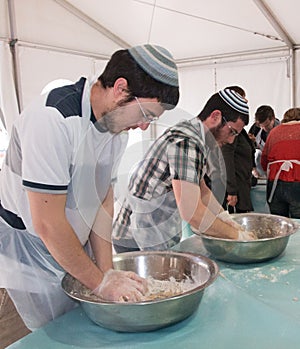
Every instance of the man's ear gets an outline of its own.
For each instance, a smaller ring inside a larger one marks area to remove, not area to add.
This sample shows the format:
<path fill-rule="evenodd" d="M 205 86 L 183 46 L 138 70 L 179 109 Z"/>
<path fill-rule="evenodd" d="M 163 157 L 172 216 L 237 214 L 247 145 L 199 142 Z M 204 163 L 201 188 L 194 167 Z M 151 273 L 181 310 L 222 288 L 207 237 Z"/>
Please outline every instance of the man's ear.
<path fill-rule="evenodd" d="M 125 95 L 128 94 L 128 84 L 126 79 L 121 77 L 116 80 L 114 84 L 113 89 L 116 98 L 121 98 L 119 97 L 124 98 Z"/>
<path fill-rule="evenodd" d="M 214 127 L 219 126 L 222 121 L 222 114 L 220 110 L 215 110 L 210 114 L 209 118 L 211 119 L 211 125 Z"/>

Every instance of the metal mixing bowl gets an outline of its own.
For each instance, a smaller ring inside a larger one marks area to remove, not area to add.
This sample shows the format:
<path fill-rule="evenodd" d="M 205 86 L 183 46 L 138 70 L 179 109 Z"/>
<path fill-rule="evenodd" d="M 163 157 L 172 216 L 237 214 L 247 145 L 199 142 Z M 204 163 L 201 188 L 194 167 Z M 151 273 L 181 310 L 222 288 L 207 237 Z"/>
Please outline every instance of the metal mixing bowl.
<path fill-rule="evenodd" d="M 285 249 L 288 243 L 289 237 L 298 230 L 299 225 L 290 219 L 285 217 L 269 214 L 247 213 L 245 214 L 231 214 L 232 218 L 238 223 L 242 225 L 247 231 L 254 231 L 257 233 L 258 239 L 253 241 L 240 241 L 213 237 L 205 235 L 202 235 L 202 241 L 205 248 L 211 255 L 211 257 L 224 261 L 234 263 L 247 263 L 262 262 L 280 255 Z"/>
<path fill-rule="evenodd" d="M 67 273 L 62 282 L 62 287 L 67 294 L 74 299 L 78 300 L 89 318 L 97 324 L 103 327 L 117 331 L 126 332 L 133 332 L 150 331 L 165 327 L 178 322 L 190 316 L 198 307 L 202 298 L 205 288 L 211 284 L 216 278 L 219 270 L 217 264 L 209 258 L 195 254 L 167 251 L 152 252 L 131 252 L 119 254 L 114 256 L 114 268 L 120 270 L 130 270 L 145 278 L 149 276 L 159 280 L 169 280 L 170 277 L 174 277 L 176 281 L 181 281 L 188 278 L 194 281 L 195 287 L 188 291 L 176 296 L 149 301 L 132 303 L 126 302 L 112 302 L 97 300 L 91 300 L 87 297 L 81 295 L 81 291 L 82 285 Z"/>

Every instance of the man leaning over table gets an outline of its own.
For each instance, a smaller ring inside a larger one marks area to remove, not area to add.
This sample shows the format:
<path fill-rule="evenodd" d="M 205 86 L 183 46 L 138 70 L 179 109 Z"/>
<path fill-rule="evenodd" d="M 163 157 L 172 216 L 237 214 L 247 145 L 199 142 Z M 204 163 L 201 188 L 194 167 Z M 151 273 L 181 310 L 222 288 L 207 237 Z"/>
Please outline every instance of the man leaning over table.
<path fill-rule="evenodd" d="M 182 220 L 188 222 L 196 233 L 205 233 L 210 235 L 232 239 L 251 239 L 254 235 L 246 233 L 232 221 L 228 214 L 217 201 L 205 183 L 204 178 L 207 164 L 211 158 L 210 153 L 217 154 L 214 148 L 227 143 L 232 143 L 248 122 L 249 116 L 247 101 L 237 93 L 229 89 L 224 89 L 211 96 L 202 110 L 197 117 L 179 123 L 165 131 L 153 144 L 143 158 L 137 165 L 130 178 L 127 192 L 114 222 L 113 233 L 113 242 L 116 252 L 121 252 L 137 250 L 154 250 L 169 249 L 180 241 Z"/>
<path fill-rule="evenodd" d="M 32 330 L 42 326 L 75 306 L 75 302 L 65 295 L 60 285 L 62 278 L 67 271 L 96 294 L 108 300 L 118 300 L 125 296 L 130 300 L 139 300 L 146 291 L 145 280 L 134 273 L 114 271 L 112 263 L 111 228 L 113 209 L 113 194 L 112 185 L 118 164 L 127 142 L 127 134 L 121 131 L 138 128 L 146 130 L 152 120 L 156 119 L 167 109 L 172 109 L 178 103 L 179 93 L 177 67 L 171 54 L 163 47 L 146 44 L 114 52 L 104 71 L 98 78 L 90 80 L 83 77 L 74 84 L 54 89 L 40 97 L 25 109 L 14 125 L 2 171 L 0 219 L 0 324 L 0 345 L 5 346 Z M 88 252 L 88 244 L 96 263 Z M 17 320 L 18 312 L 22 319 Z"/>

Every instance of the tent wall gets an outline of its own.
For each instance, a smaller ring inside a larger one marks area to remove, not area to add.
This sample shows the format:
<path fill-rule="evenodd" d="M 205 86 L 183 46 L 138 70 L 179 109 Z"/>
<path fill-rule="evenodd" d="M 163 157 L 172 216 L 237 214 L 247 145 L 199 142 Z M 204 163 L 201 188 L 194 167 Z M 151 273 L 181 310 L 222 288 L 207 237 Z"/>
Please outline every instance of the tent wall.
<path fill-rule="evenodd" d="M 288 75 L 288 60 L 285 56 L 275 59 L 271 58 L 257 61 L 237 62 L 212 66 L 213 65 L 198 67 L 182 68 L 181 73 L 182 97 L 180 106 L 194 114 L 200 111 L 205 102 L 210 95 L 218 90 L 230 85 L 238 85 L 244 88 L 248 101 L 249 99 L 250 114 L 252 119 L 258 106 L 264 104 L 268 104 L 272 106 L 280 118 L 285 110 L 291 106 L 290 78 Z"/>
<path fill-rule="evenodd" d="M 292 106 L 300 105 L 300 60 L 298 31 L 295 26 L 296 10 L 300 4 L 295 0 L 289 0 L 289 6 L 274 0 L 244 1 L 243 6 L 234 0 L 228 0 L 221 2 L 214 0 L 210 3 L 198 0 L 190 0 L 183 6 L 181 1 L 153 1 L 142 2 L 131 0 L 91 0 L 86 2 L 72 0 L 0 0 L 0 13 L 1 73 L 0 107 L 7 121 L 8 130 L 16 114 L 16 96 L 13 84 L 12 57 L 10 53 L 10 40 L 15 39 L 16 56 L 15 60 L 18 70 L 17 78 L 20 104 L 21 110 L 52 81 L 57 79 L 76 80 L 82 75 L 100 74 L 109 56 L 116 50 L 127 45 L 150 41 L 167 46 L 178 60 L 180 72 L 181 95 L 179 108 L 192 116 L 197 114 L 211 94 L 228 85 L 235 84 L 242 86 L 246 91 L 250 106 L 251 120 L 257 107 L 262 104 L 271 104 L 275 110 L 276 114 L 280 119 L 286 109 Z M 166 113 L 156 131 L 152 126 L 146 137 L 160 134 L 165 127 L 176 122 L 180 115 L 170 115 Z M 274 17 L 271 23 L 259 9 L 256 3 L 264 3 L 273 9 Z M 298 49 L 295 52 L 295 70 L 291 69 L 290 51 L 286 48 L 291 46 Z M 280 28 L 285 28 L 290 35 L 286 36 Z M 295 75 L 295 87 L 291 84 Z M 131 13 L 130 19 L 125 13 Z M 237 10 L 240 16 L 234 15 Z M 170 27 L 164 28 L 168 22 Z M 193 41 L 189 33 L 193 33 Z"/>
<path fill-rule="evenodd" d="M 246 90 L 252 112 L 259 104 L 272 104 L 280 115 L 290 106 L 290 78 L 288 75 L 288 59 L 284 57 L 276 59 L 267 59 L 257 62 L 238 62 L 213 66 L 207 65 L 187 67 L 180 68 L 180 74 L 181 94 L 180 107 L 192 113 L 197 113 L 209 95 L 226 86 L 226 85 L 235 84 L 241 85 Z M 53 80 L 58 79 L 68 79 L 74 81 L 82 75 L 92 75 L 101 73 L 106 63 L 106 61 L 64 53 L 60 53 L 43 50 L 20 47 L 19 52 L 20 78 L 21 83 L 22 97 L 24 107 L 30 102 L 33 97 L 41 92 L 44 86 Z M 299 80 L 297 86 L 297 91 L 299 91 Z M 300 93 L 296 93 L 297 98 Z M 299 57 L 297 61 L 299 64 Z"/>
<path fill-rule="evenodd" d="M 40 94 L 45 86 L 54 80 L 61 79 L 76 81 L 81 75 L 88 76 L 93 75 L 102 70 L 106 61 L 98 61 L 91 57 L 59 52 L 55 52 L 48 50 L 44 50 L 25 47 L 20 47 L 19 52 L 20 78 L 23 108 L 35 97 L 33 96 Z"/>
<path fill-rule="evenodd" d="M 239 61 L 228 63 L 194 65 L 189 67 L 181 67 L 180 72 L 180 77 L 181 95 L 180 102 L 178 107 L 187 112 L 191 117 L 198 114 L 210 96 L 218 90 L 230 85 L 240 85 L 246 92 L 246 96 L 249 101 L 250 115 L 250 120 L 246 129 L 248 129 L 254 121 L 254 115 L 257 107 L 264 104 L 271 105 L 273 108 L 277 117 L 281 120 L 285 111 L 292 107 L 291 102 L 291 78 L 289 68 L 290 60 L 288 54 L 283 54 L 278 57 L 271 57 L 260 59 L 259 55 L 256 59 Z M 157 127 L 157 135 L 161 134 L 167 125 L 177 122 L 181 117 L 177 114 L 175 118 L 167 113 L 161 119 Z M 296 106 L 300 104 L 299 97 L 298 99 Z M 297 60 L 299 72 L 299 56 Z M 296 89 L 299 91 L 299 82 Z M 300 94 L 296 92 L 296 97 Z"/>
<path fill-rule="evenodd" d="M 256 59 L 214 63 L 208 62 L 186 66 L 179 64 L 181 95 L 178 107 L 192 117 L 199 112 L 210 95 L 229 85 L 239 85 L 245 89 L 250 107 L 250 121 L 248 128 L 254 120 L 254 113 L 259 105 L 268 104 L 273 107 L 277 116 L 281 119 L 284 112 L 291 107 L 291 78 L 289 74 L 289 55 L 284 51 L 281 56 L 260 58 L 259 54 Z M 22 108 L 26 107 L 35 96 L 41 93 L 44 87 L 52 81 L 58 79 L 63 79 L 75 81 L 81 76 L 99 75 L 104 68 L 107 61 L 77 54 L 59 52 L 31 47 L 20 46 L 17 52 L 20 71 L 19 76 L 21 91 Z M 2 100 L 6 100 L 6 108 L 2 108 L 8 124 L 11 124 L 12 117 L 16 117 L 16 103 L 12 88 L 10 88 L 10 98 L 7 94 L 7 89 L 1 89 Z M 166 113 L 152 135 L 157 136 L 167 127 L 183 118 L 179 113 Z M 2 44 L 5 54 L 2 58 L 3 67 L 11 66 L 11 58 L 8 44 Z M 296 79 L 296 105 L 300 105 L 299 94 L 300 87 L 298 78 Z M 297 52 L 295 74 L 299 74 L 300 69 L 299 58 L 299 52 Z M 142 139 L 141 133 L 134 132 L 132 138 L 138 140 Z M 149 138 L 151 130 L 144 134 L 143 138 Z M 14 106 L 14 111 L 7 113 L 8 107 Z M 1 72 L 7 75 L 11 70 Z M 7 78 L 3 75 L 2 81 Z"/>
<path fill-rule="evenodd" d="M 256 60 L 215 64 L 205 64 L 180 67 L 181 98 L 179 106 L 192 114 L 197 113 L 210 94 L 228 85 L 237 84 L 242 86 L 246 91 L 250 106 L 251 116 L 259 104 L 271 104 L 280 117 L 287 108 L 291 107 L 291 78 L 289 74 L 289 60 L 287 55 L 281 57 L 260 59 Z M 82 75 L 92 75 L 101 73 L 105 65 L 106 61 L 74 54 L 24 47 L 20 46 L 18 50 L 18 59 L 20 70 L 20 79 L 23 108 L 30 102 L 35 95 L 40 94 L 43 88 L 50 82 L 57 79 L 66 79 L 74 81 Z M 6 54 L 2 54 L 1 61 L 2 65 L 6 67 L 11 66 L 11 58 L 8 44 L 2 43 L 2 51 Z M 299 79 L 296 79 L 296 105 L 300 104 L 299 96 L 300 86 Z M 296 51 L 296 66 L 295 73 L 297 77 L 300 71 L 299 56 L 299 51 Z M 10 70 L 2 70 L 2 74 L 8 74 Z"/>

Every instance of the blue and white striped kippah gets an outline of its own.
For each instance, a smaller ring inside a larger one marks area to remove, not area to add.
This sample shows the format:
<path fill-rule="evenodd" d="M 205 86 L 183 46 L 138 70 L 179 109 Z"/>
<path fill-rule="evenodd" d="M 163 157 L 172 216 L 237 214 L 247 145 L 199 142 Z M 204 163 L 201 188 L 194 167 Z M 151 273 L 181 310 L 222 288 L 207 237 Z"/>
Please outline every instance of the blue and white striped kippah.
<path fill-rule="evenodd" d="M 147 44 L 143 45 L 137 46 L 127 49 L 132 57 L 142 69 L 154 79 L 166 84 L 177 87 L 179 86 L 178 79 L 178 73 L 176 64 L 172 56 L 169 51 L 162 47 L 156 45 Z"/>
<path fill-rule="evenodd" d="M 249 108 L 247 102 L 241 95 L 234 91 L 229 89 L 223 89 L 225 90 L 221 90 L 218 92 L 220 96 L 230 107 L 243 114 L 249 115 Z"/>

